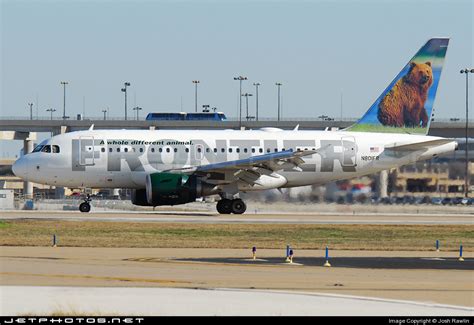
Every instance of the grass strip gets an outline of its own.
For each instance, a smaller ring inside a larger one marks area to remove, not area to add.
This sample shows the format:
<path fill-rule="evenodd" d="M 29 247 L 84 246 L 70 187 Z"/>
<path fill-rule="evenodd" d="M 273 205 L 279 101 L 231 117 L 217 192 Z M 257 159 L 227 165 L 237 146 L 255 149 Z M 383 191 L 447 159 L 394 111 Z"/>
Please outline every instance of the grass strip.
<path fill-rule="evenodd" d="M 24 220 L 0 222 L 0 246 L 51 246 L 53 233 L 57 235 L 59 246 L 68 247 L 132 247 L 177 248 L 248 248 L 255 246 L 262 248 L 280 248 L 290 244 L 297 249 L 322 249 L 328 245 L 333 249 L 356 250 L 435 250 L 435 241 L 439 240 L 443 251 L 456 251 L 461 243 L 466 251 L 474 251 L 474 225 L 313 225 L 291 224 L 201 224 L 102 222 Z"/>

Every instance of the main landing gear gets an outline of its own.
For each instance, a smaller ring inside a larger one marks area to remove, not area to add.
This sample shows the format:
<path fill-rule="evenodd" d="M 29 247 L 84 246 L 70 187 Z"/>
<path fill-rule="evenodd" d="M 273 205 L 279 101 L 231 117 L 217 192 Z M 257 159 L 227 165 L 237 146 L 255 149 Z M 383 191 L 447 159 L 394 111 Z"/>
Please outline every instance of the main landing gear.
<path fill-rule="evenodd" d="M 224 198 L 219 201 L 218 202 L 216 207 L 218 212 L 221 214 L 229 214 L 233 213 L 236 214 L 243 214 L 246 210 L 246 204 L 240 199 L 228 199 Z"/>
<path fill-rule="evenodd" d="M 91 208 L 90 202 L 92 201 L 89 194 L 87 194 L 86 198 L 84 200 L 79 206 L 79 210 L 84 213 L 86 213 L 90 212 Z"/>

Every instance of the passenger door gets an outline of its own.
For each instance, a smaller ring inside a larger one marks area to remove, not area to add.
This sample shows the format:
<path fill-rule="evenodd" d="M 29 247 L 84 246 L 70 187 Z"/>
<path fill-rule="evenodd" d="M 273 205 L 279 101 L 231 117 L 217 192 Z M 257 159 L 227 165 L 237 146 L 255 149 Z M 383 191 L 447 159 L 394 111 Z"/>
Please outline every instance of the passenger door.
<path fill-rule="evenodd" d="M 95 164 L 95 158 L 98 158 L 98 151 L 96 154 L 94 143 L 94 137 L 92 136 L 81 136 L 79 139 L 79 164 L 82 166 L 94 166 Z"/>
<path fill-rule="evenodd" d="M 347 167 L 352 167 L 357 166 L 357 147 L 355 138 L 352 136 L 345 136 L 341 138 L 343 159 L 342 166 Z"/>

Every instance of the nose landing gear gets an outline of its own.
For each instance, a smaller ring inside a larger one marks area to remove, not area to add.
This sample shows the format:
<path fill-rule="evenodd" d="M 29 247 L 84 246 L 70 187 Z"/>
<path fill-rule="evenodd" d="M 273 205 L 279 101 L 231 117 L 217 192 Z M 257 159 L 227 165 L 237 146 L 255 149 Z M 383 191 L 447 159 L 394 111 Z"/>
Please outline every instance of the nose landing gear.
<path fill-rule="evenodd" d="M 92 199 L 91 199 L 89 194 L 87 194 L 86 198 L 84 200 L 79 206 L 79 210 L 84 213 L 86 213 L 90 212 L 91 208 L 91 207 L 90 203 Z"/>
<path fill-rule="evenodd" d="M 221 214 L 232 214 L 230 213 L 239 214 L 243 214 L 246 210 L 246 205 L 243 200 L 239 199 L 228 199 L 224 198 L 219 201 L 218 202 L 216 207 L 218 212 Z"/>

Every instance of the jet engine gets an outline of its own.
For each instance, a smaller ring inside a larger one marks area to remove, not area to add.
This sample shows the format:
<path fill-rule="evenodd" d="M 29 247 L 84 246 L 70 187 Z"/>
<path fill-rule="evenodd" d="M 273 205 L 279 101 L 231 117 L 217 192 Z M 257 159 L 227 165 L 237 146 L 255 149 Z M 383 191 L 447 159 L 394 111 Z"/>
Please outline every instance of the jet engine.
<path fill-rule="evenodd" d="M 162 172 L 163 173 L 155 173 L 147 175 L 146 180 L 146 189 L 133 190 L 132 195 L 132 202 L 134 205 L 149 206 L 172 205 L 176 205 L 183 204 L 195 201 L 199 197 L 215 194 L 214 185 L 203 182 L 197 176 Z"/>

